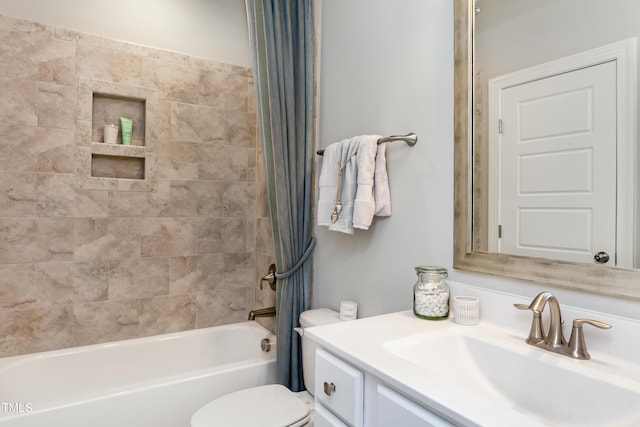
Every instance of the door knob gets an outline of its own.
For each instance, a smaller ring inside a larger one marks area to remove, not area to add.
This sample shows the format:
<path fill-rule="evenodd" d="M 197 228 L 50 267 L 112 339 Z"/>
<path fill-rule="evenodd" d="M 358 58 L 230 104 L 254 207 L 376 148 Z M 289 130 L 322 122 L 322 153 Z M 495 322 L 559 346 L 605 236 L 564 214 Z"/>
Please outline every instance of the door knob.
<path fill-rule="evenodd" d="M 608 254 L 606 252 L 600 251 L 602 252 L 599 252 L 594 255 L 594 259 L 597 263 L 601 263 L 603 264 L 608 262 L 610 258 Z"/>

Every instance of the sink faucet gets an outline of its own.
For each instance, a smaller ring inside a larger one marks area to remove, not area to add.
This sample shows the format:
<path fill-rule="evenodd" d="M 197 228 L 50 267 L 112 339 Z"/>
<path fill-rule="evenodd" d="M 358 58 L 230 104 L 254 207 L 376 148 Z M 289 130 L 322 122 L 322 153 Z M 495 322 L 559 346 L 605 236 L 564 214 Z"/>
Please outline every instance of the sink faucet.
<path fill-rule="evenodd" d="M 565 345 L 566 343 L 563 334 L 563 325 L 560 306 L 556 297 L 549 292 L 540 292 L 530 304 L 528 308 L 534 312 L 534 316 L 537 312 L 541 315 L 546 305 L 549 305 L 550 314 L 549 331 L 543 341 L 544 345 L 553 348 Z"/>
<path fill-rule="evenodd" d="M 587 324 L 604 329 L 608 329 L 612 327 L 605 323 L 599 321 L 588 319 L 574 319 L 573 326 L 569 343 L 566 342 L 563 333 L 563 324 L 560 306 L 556 297 L 549 292 L 540 292 L 528 306 L 524 304 L 513 304 L 517 309 L 526 310 L 531 310 L 533 313 L 532 323 L 529 336 L 525 341 L 529 344 L 556 353 L 579 359 L 589 359 L 590 356 L 586 348 L 582 325 Z M 549 306 L 550 315 L 548 332 L 545 334 L 542 325 L 542 313 L 547 305 Z"/>

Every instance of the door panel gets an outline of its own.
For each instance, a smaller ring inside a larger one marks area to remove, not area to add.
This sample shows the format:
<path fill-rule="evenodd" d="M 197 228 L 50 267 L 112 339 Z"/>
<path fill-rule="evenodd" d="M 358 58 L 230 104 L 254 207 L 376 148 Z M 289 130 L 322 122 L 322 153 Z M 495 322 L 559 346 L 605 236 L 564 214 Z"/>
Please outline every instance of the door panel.
<path fill-rule="evenodd" d="M 512 254 L 585 262 L 593 262 L 593 255 L 600 250 L 609 253 L 614 258 L 616 243 L 616 192 L 609 189 L 616 188 L 616 66 L 614 61 L 507 88 L 501 92 L 500 107 L 503 124 L 503 132 L 500 139 L 500 198 L 499 221 L 503 233 L 499 241 L 499 251 Z"/>

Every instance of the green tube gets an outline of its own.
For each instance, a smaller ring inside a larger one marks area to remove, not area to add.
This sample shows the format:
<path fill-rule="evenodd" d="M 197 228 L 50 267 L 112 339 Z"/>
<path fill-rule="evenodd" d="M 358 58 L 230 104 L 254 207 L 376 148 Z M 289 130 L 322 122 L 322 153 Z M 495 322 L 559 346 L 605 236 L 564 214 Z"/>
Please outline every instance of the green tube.
<path fill-rule="evenodd" d="M 131 145 L 132 134 L 133 126 L 133 120 L 128 118 L 122 117 L 120 119 L 121 123 L 122 137 L 122 144 L 125 145 Z"/>

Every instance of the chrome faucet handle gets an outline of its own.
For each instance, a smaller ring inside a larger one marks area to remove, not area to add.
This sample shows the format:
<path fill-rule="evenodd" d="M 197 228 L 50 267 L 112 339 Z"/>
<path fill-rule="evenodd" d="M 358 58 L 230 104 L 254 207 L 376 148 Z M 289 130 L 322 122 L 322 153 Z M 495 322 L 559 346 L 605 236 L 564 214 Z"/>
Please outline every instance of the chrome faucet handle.
<path fill-rule="evenodd" d="M 525 342 L 532 344 L 538 344 L 544 342 L 545 336 L 542 325 L 541 312 L 536 310 L 531 310 L 533 313 L 533 316 L 529 335 Z M 516 309 L 523 310 L 530 310 L 530 305 L 515 303 L 517 304 L 513 304 Z"/>
<path fill-rule="evenodd" d="M 572 333 L 568 345 L 569 354 L 573 357 L 579 359 L 590 359 L 590 356 L 587 350 L 584 338 L 583 328 L 583 324 L 588 324 L 603 329 L 609 329 L 613 326 L 600 321 L 588 319 L 575 319 L 573 322 Z"/>

